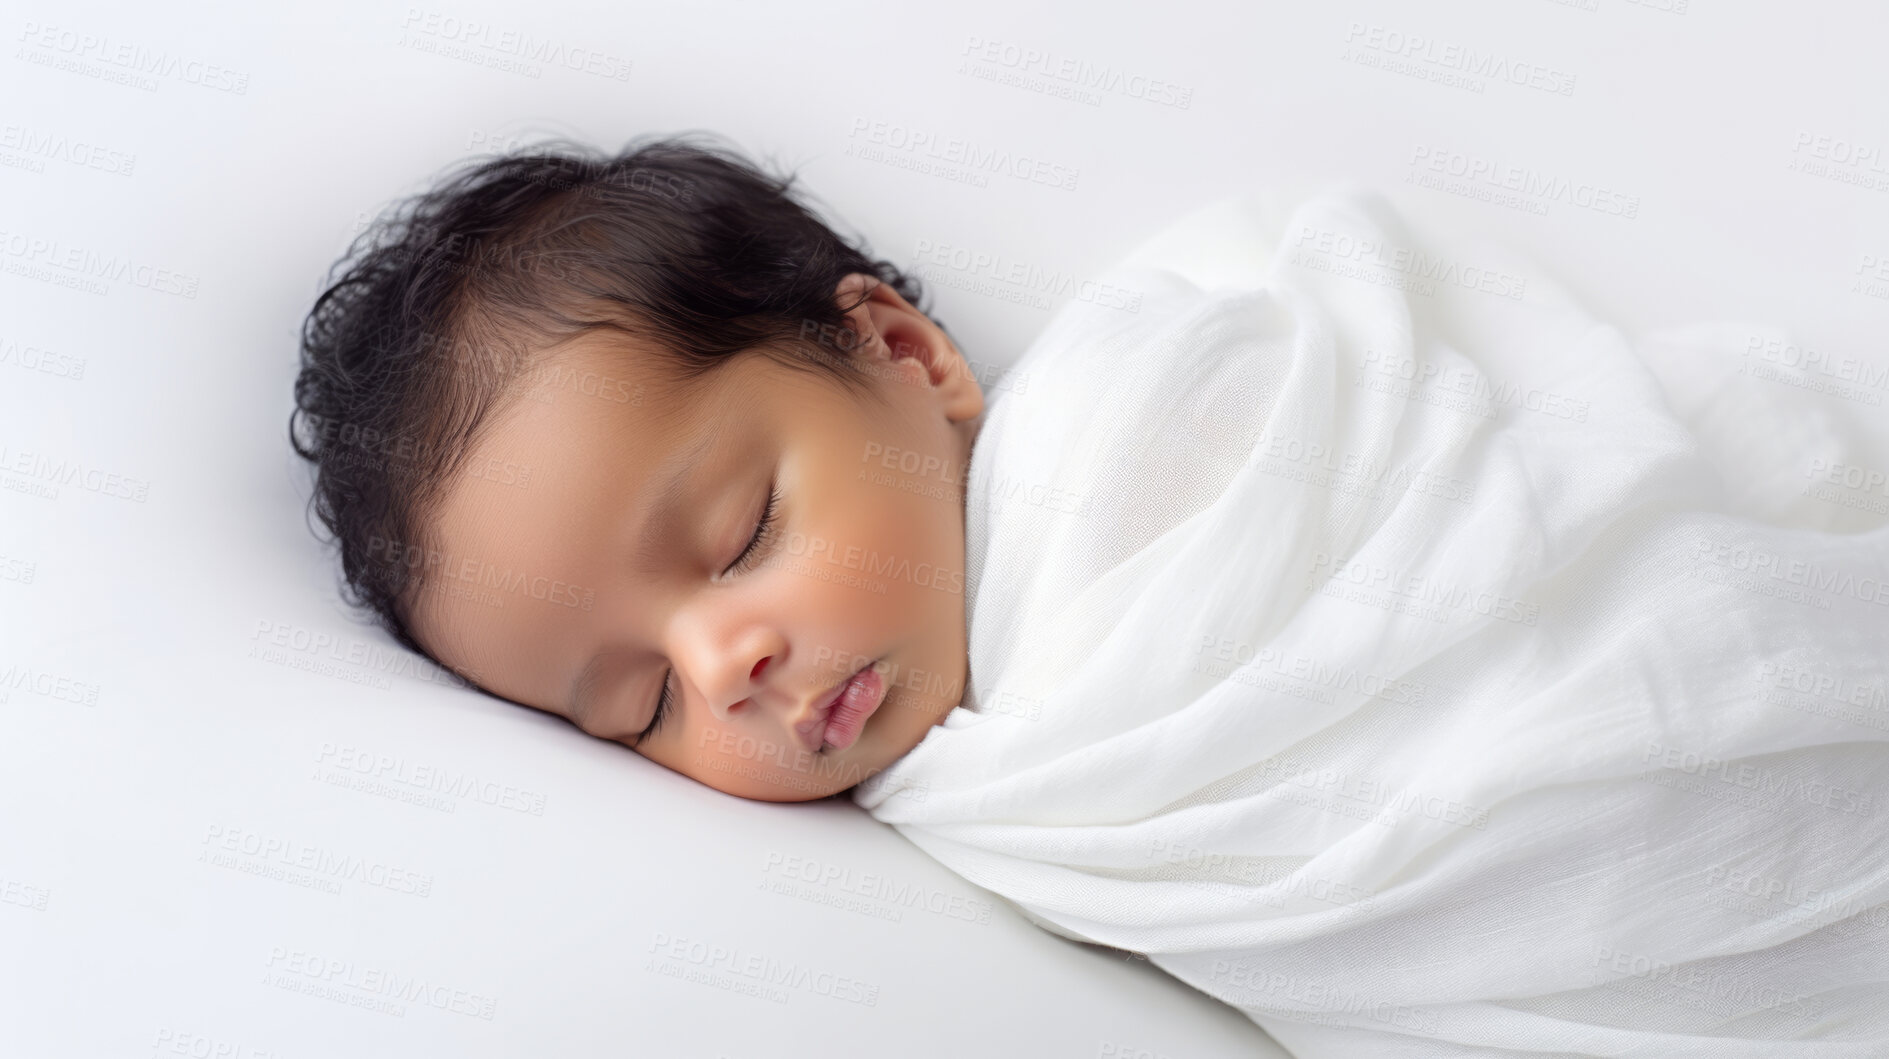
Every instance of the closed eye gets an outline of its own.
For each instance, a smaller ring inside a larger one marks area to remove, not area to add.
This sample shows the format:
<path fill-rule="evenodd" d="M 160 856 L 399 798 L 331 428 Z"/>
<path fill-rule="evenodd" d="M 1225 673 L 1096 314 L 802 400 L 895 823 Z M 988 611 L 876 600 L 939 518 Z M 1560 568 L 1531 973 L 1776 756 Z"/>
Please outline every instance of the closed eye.
<path fill-rule="evenodd" d="M 663 684 L 656 707 L 653 713 L 651 723 L 643 730 L 635 734 L 630 744 L 633 748 L 638 745 L 658 728 L 668 713 L 673 697 L 669 687 L 673 669 L 665 672 Z"/>
<path fill-rule="evenodd" d="M 752 568 L 753 561 L 765 551 L 765 545 L 771 542 L 772 531 L 781 497 L 776 487 L 770 484 L 768 497 L 754 533 L 747 545 L 733 563 L 723 572 L 724 576 L 731 573 L 740 573 Z"/>
<path fill-rule="evenodd" d="M 745 572 L 752 567 L 752 561 L 764 553 L 767 544 L 771 543 L 777 512 L 781 499 L 778 489 L 770 484 L 768 498 L 754 532 L 744 550 L 722 574 Z M 674 669 L 665 672 L 663 683 L 650 725 L 634 736 L 630 746 L 636 746 L 657 729 L 668 713 L 674 697 L 669 687 Z"/>

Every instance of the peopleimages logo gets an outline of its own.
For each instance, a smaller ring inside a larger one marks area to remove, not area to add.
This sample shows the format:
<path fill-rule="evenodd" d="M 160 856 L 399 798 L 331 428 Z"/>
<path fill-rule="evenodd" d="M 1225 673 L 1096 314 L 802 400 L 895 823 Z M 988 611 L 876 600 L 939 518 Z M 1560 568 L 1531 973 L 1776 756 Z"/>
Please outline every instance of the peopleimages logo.
<path fill-rule="evenodd" d="M 1816 1018 L 1822 1009 L 1809 993 L 1796 993 L 1754 976 L 1711 971 L 1698 961 L 1673 963 L 1648 954 L 1617 949 L 1609 945 L 1595 945 L 1592 970 L 1595 981 L 1605 981 L 1619 988 L 1626 986 L 1625 976 L 1661 987 L 1650 998 L 1721 1015 L 1745 1015 L 1753 1009 L 1774 1010 L 1797 1017 Z"/>
<path fill-rule="evenodd" d="M 771 850 L 764 859 L 763 874 L 801 882 L 906 909 L 918 909 L 940 916 L 986 925 L 990 920 L 992 905 L 988 902 L 949 893 L 919 883 L 903 881 L 875 872 L 857 872 L 849 866 Z"/>
<path fill-rule="evenodd" d="M 339 892 L 342 881 L 354 882 L 402 894 L 426 898 L 431 892 L 433 876 L 403 866 L 345 853 L 318 845 L 222 824 L 210 824 L 201 842 L 197 860 L 331 892 Z"/>
<path fill-rule="evenodd" d="M 404 567 L 422 587 L 451 588 L 454 583 L 512 593 L 543 602 L 588 611 L 594 607 L 594 589 L 582 588 L 555 578 L 495 565 L 473 556 L 453 557 L 442 551 L 402 543 L 375 535 L 370 537 L 368 552 L 370 562 L 377 564 L 383 576 Z"/>
<path fill-rule="evenodd" d="M 1343 40 L 1346 45 L 1441 71 L 1447 71 L 1562 95 L 1572 95 L 1577 79 L 1575 74 L 1489 51 L 1377 25 L 1351 21 Z"/>
<path fill-rule="evenodd" d="M 493 780 L 475 773 L 411 760 L 402 756 L 376 752 L 349 744 L 323 742 L 316 757 L 316 766 L 411 789 L 477 801 L 488 806 L 535 816 L 544 816 L 546 796 L 542 793 Z"/>
<path fill-rule="evenodd" d="M 1503 271 L 1464 263 L 1447 257 L 1434 256 L 1422 250 L 1355 236 L 1347 232 L 1302 224 L 1295 246 L 1333 259 L 1396 272 L 1416 281 L 1407 288 L 1425 296 L 1433 295 L 1437 285 L 1454 286 L 1517 300 L 1521 299 L 1526 289 L 1526 279 Z M 1313 264 L 1296 254 L 1294 263 Z"/>
<path fill-rule="evenodd" d="M 389 1014 L 404 1014 L 404 1009 L 389 1009 L 383 1006 L 396 1001 L 429 1006 L 442 1011 L 491 1021 L 495 1013 L 496 998 L 430 981 L 421 975 L 405 974 L 283 946 L 271 946 L 263 982 L 363 1007 L 377 1007 Z"/>
<path fill-rule="evenodd" d="M 1769 335 L 1755 334 L 1748 339 L 1741 371 L 1753 377 L 1820 392 L 1870 405 L 1881 406 L 1884 392 L 1889 389 L 1889 368 L 1857 357 L 1802 345 Z"/>
<path fill-rule="evenodd" d="M 98 684 L 75 679 L 68 676 L 17 664 L 9 664 L 0 669 L 0 702 L 8 702 L 12 691 L 26 691 L 43 697 L 89 707 L 96 707 L 100 688 Z"/>
<path fill-rule="evenodd" d="M 14 57 L 42 65 L 56 65 L 74 72 L 156 92 L 156 78 L 173 78 L 189 85 L 237 94 L 246 94 L 251 74 L 174 53 L 167 49 L 153 49 L 129 40 L 27 20 L 15 39 L 27 48 Z M 88 62 L 102 64 L 98 67 L 84 65 Z M 103 67 L 118 67 L 115 72 Z"/>
<path fill-rule="evenodd" d="M 1279 1018 L 1299 1022 L 1318 1023 L 1339 1015 L 1353 1016 L 1422 1033 L 1435 1033 L 1438 1023 L 1436 1013 L 1424 1007 L 1389 1003 L 1340 985 L 1254 966 L 1244 961 L 1213 960 L 1208 979 L 1235 993 L 1242 1008 L 1263 1011 Z"/>
<path fill-rule="evenodd" d="M 63 278 L 96 284 L 102 281 L 122 282 L 159 293 L 194 299 L 199 291 L 200 277 L 163 267 L 123 254 L 107 254 L 90 247 L 79 246 L 57 239 L 15 231 L 0 230 L 0 255 L 7 259 L 6 264 L 45 271 L 45 275 L 37 278 Z M 94 287 L 85 288 L 101 293 L 106 288 Z"/>
<path fill-rule="evenodd" d="M 378 643 L 344 633 L 313 629 L 293 623 L 258 618 L 252 633 L 248 655 L 268 662 L 385 688 L 391 687 L 390 676 L 401 676 L 450 687 L 467 688 L 467 678 L 398 645 Z"/>
<path fill-rule="evenodd" d="M 1819 593 L 1832 594 L 1875 605 L 1889 607 L 1889 580 L 1830 567 L 1750 545 L 1743 541 L 1724 541 L 1699 537 L 1695 542 L 1695 556 L 1700 562 L 1747 576 L 1753 583 L 1762 584 L 1760 578 Z"/>
<path fill-rule="evenodd" d="M 576 46 L 476 20 L 463 19 L 440 11 L 408 7 L 399 25 L 403 32 L 420 35 L 463 48 L 475 48 L 494 57 L 505 57 L 515 62 L 540 63 L 620 81 L 627 80 L 631 72 L 631 61 L 591 48 Z"/>
<path fill-rule="evenodd" d="M 1063 190 L 1076 190 L 1081 170 L 1025 154 L 988 146 L 960 136 L 949 136 L 895 122 L 853 117 L 846 154 L 874 161 L 889 161 L 891 157 L 908 157 L 923 164 L 934 162 L 977 179 L 994 173 Z"/>
<path fill-rule="evenodd" d="M 137 155 L 59 134 L 16 124 L 0 125 L 0 150 L 18 152 L 36 162 L 51 158 L 82 168 L 89 168 L 116 175 L 131 176 Z"/>
<path fill-rule="evenodd" d="M 1103 307 L 1134 313 L 1139 312 L 1143 292 L 1015 259 L 1007 255 L 919 238 L 915 246 L 914 261 L 919 265 L 921 276 L 942 284 L 983 293 L 997 293 L 978 281 L 985 280 L 1034 295 L 1069 298 Z M 1050 307 L 1046 299 L 1035 299 L 1028 302 L 1041 309 Z"/>
<path fill-rule="evenodd" d="M 1649 741 L 1643 754 L 1642 763 L 1652 763 L 1656 768 L 1757 796 L 1751 799 L 1722 798 L 1765 811 L 1776 811 L 1778 801 L 1789 799 L 1851 815 L 1872 814 L 1878 810 L 1872 793 L 1837 786 L 1816 778 L 1806 778 L 1731 757 L 1722 759 L 1706 752 Z M 1672 783 L 1654 773 L 1643 778 L 1710 797 L 1716 788 L 1696 784 Z"/>
<path fill-rule="evenodd" d="M 56 499 L 59 485 L 77 485 L 82 490 L 143 504 L 148 498 L 150 484 L 148 480 L 107 470 L 97 466 L 87 466 L 84 461 L 33 450 L 13 448 L 0 442 L 0 474 L 18 475 L 24 488 L 6 486 L 22 492 L 35 492 L 50 499 Z"/>
<path fill-rule="evenodd" d="M 971 35 L 959 54 L 967 60 L 959 72 L 1091 105 L 1099 105 L 1104 94 L 1116 93 L 1129 98 L 1181 109 L 1190 109 L 1194 87 L 1049 49 Z"/>
<path fill-rule="evenodd" d="M 1608 215 L 1635 220 L 1641 201 L 1639 196 L 1504 161 L 1438 146 L 1415 145 L 1410 162 L 1411 170 L 1405 181 L 1538 214 L 1546 214 L 1551 203 L 1559 203 Z"/>
<path fill-rule="evenodd" d="M 813 995 L 876 1008 L 880 991 L 878 985 L 790 960 L 783 960 L 757 951 L 654 931 L 646 952 L 651 956 L 680 965 L 690 965 L 703 971 L 738 976 L 769 987 L 803 990 Z M 652 959 L 646 970 L 659 970 Z"/>
<path fill-rule="evenodd" d="M 817 560 L 868 575 L 906 582 L 952 594 L 962 594 L 964 575 L 962 570 L 948 568 L 925 561 L 914 563 L 911 559 L 817 535 L 808 535 L 795 531 L 786 535 L 779 554 L 759 564 L 764 567 L 780 566 L 780 555 Z"/>
<path fill-rule="evenodd" d="M 30 344 L 22 345 L 19 341 L 0 337 L 0 365 L 11 364 L 24 370 L 44 373 L 56 377 L 79 381 L 84 378 L 87 363 L 86 359 L 37 347 Z"/>

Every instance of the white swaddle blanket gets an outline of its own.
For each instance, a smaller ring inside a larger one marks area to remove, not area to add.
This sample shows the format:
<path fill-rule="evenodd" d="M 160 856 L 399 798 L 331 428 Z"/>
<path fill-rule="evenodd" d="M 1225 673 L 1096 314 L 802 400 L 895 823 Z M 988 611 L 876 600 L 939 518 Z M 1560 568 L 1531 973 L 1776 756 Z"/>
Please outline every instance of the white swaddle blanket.
<path fill-rule="evenodd" d="M 1265 281 L 1203 289 L 1170 270 L 1119 267 L 1106 282 L 1143 296 L 1138 311 L 1071 302 L 998 385 L 973 453 L 967 501 L 970 682 L 963 705 L 853 798 L 944 864 L 1066 936 L 1144 953 L 1164 970 L 1244 1011 L 1301 1059 L 1545 1055 L 1763 1057 L 1889 1056 L 1889 529 L 1885 529 L 1880 365 L 1806 352 L 1766 328 L 1701 327 L 1628 341 L 1501 249 L 1424 234 L 1373 193 L 1342 189 L 1278 214 Z"/>

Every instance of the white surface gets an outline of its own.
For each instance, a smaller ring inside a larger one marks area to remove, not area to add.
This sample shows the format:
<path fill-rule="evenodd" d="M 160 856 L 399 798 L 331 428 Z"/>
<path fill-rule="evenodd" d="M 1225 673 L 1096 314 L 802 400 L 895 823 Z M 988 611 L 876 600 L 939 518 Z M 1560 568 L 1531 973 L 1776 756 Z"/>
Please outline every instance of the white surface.
<path fill-rule="evenodd" d="M 31 1055 L 184 1054 L 208 1039 L 256 1055 L 577 1055 L 978 1054 L 1203 1056 L 1264 1053 L 1243 1018 L 1143 966 L 1052 938 L 997 907 L 988 928 L 909 910 L 898 923 L 758 890 L 770 855 L 799 856 L 972 899 L 981 894 L 851 807 L 761 806 L 714 795 L 548 717 L 417 680 L 379 636 L 351 625 L 334 595 L 334 568 L 303 522 L 304 477 L 285 440 L 296 332 L 325 272 L 362 218 L 464 154 L 530 131 L 566 132 L 608 146 L 640 132 L 708 128 L 801 171 L 809 189 L 895 261 L 960 249 L 998 269 L 1091 278 L 1168 220 L 1237 190 L 1349 178 L 1397 184 L 1423 144 L 1638 195 L 1634 221 L 1555 204 L 1543 217 L 1414 186 L 1442 214 L 1500 231 L 1626 327 L 1736 315 L 1788 325 L 1809 345 L 1884 362 L 1889 292 L 1851 289 L 1866 261 L 1889 259 L 1882 15 L 1861 2 L 1808 13 L 1760 3 L 1694 3 L 1681 15 L 1621 0 L 1322 5 L 832 5 L 800 9 L 726 0 L 706 4 L 318 5 L 283 14 L 250 5 L 14 4 L 0 32 L 0 679 L 0 1014 L 9 1049 Z M 644 971 L 655 933 L 735 945 L 879 985 L 874 1009 L 797 991 L 781 1005 Z M 416 1005 L 397 1018 L 278 989 L 263 980 L 278 947 L 496 998 L 492 1021 Z M 1348 62 L 1375 25 L 1576 74 L 1571 97 L 1497 82 L 1476 93 Z M 198 861 L 213 826 L 402 868 L 430 880 L 426 898 L 350 881 L 333 895 Z M 321 782 L 317 759 L 330 744 L 543 795 L 542 817 L 452 797 L 450 813 Z M 934 309 L 975 362 L 1010 364 L 1060 301 L 944 266 Z M 875 121 L 1041 161 L 1073 191 L 994 173 L 977 186 L 846 153 L 870 140 Z M 1185 110 L 1105 89 L 1091 105 L 963 73 L 1006 71 L 1004 44 L 1188 90 Z M 564 47 L 593 47 L 624 80 L 539 63 L 536 77 L 438 53 L 446 15 Z M 252 656 L 273 629 L 336 638 L 342 662 L 326 675 Z M 1871 161 L 1836 168 L 1877 188 L 1794 171 L 1822 135 L 1873 148 Z M 116 476 L 34 491 L 61 464 Z M 85 291 L 66 284 L 116 261 L 138 269 Z M 997 62 L 962 68 L 971 39 L 998 42 Z"/>

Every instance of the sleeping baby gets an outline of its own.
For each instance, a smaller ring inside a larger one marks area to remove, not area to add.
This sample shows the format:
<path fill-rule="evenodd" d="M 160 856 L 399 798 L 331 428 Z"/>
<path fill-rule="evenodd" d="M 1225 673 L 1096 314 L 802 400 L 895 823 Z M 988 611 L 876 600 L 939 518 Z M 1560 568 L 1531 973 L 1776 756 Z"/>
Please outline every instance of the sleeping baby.
<path fill-rule="evenodd" d="M 1759 325 L 1696 325 L 1625 337 L 1507 248 L 1433 229 L 1370 190 L 1343 187 L 1295 202 L 1257 192 L 1167 231 L 1071 297 L 990 393 L 904 273 L 838 237 L 777 180 L 713 146 L 654 139 L 609 158 L 576 148 L 480 162 L 389 217 L 358 245 L 307 321 L 294 436 L 317 469 L 314 507 L 338 542 L 349 593 L 400 639 L 497 697 L 548 711 L 725 793 L 778 802 L 842 793 L 947 866 L 1058 935 L 1132 952 L 1244 1013 L 1300 1057 L 1889 1055 L 1889 534 L 1882 368 Z"/>
<path fill-rule="evenodd" d="M 823 798 L 859 784 L 905 753 L 960 702 L 967 677 L 963 482 L 985 401 L 976 375 L 947 332 L 920 309 L 917 283 L 842 239 L 776 180 L 725 148 L 679 138 L 646 141 L 610 159 L 578 148 L 503 156 L 456 175 L 365 234 L 307 319 L 297 391 L 297 450 L 317 466 L 313 505 L 338 546 L 349 595 L 397 639 L 500 698 L 544 710 L 714 788 L 747 798 L 783 802 Z"/>

